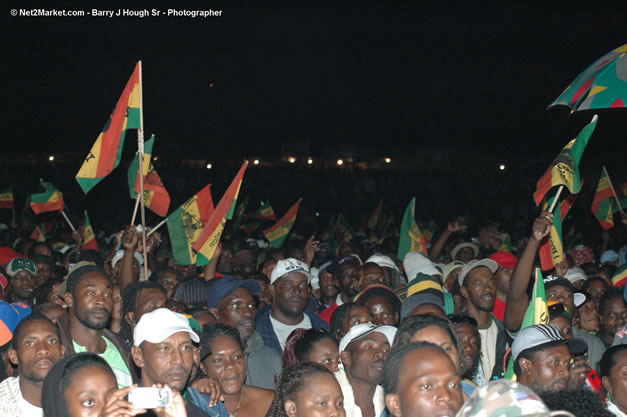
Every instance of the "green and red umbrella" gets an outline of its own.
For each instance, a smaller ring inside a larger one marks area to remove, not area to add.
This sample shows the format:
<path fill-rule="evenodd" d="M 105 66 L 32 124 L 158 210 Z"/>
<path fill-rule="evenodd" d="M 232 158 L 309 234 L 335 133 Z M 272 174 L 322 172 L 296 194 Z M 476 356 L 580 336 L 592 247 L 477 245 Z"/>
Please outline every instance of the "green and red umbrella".
<path fill-rule="evenodd" d="M 627 43 L 606 54 L 591 65 L 574 80 L 555 101 L 548 106 L 564 105 L 570 107 L 573 111 L 593 109 L 612 108 L 625 108 L 627 104 Z"/>

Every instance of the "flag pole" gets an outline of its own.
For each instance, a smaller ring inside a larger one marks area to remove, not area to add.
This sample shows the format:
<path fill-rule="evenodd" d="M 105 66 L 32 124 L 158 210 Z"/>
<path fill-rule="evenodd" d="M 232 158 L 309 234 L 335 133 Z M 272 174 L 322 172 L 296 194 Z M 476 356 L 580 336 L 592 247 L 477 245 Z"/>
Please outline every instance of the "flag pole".
<path fill-rule="evenodd" d="M 153 228 L 148 232 L 147 237 L 154 233 L 155 232 L 168 221 L 168 219 L 167 217 L 159 223 Z"/>
<path fill-rule="evenodd" d="M 137 194 L 133 213 L 131 222 L 129 223 L 132 225 L 134 225 L 140 201 L 139 194 Z"/>
<path fill-rule="evenodd" d="M 67 215 L 63 209 L 61 212 L 61 213 L 67 222 L 68 224 L 71 228 L 74 233 L 76 230 L 74 226 Z"/>
<path fill-rule="evenodd" d="M 144 278 L 146 281 L 148 277 L 146 235 L 145 208 L 144 197 L 144 178 L 143 174 L 144 144 L 144 133 L 143 110 L 143 92 L 142 61 L 140 60 L 138 64 L 139 68 L 140 101 L 140 128 L 138 131 L 138 158 L 139 164 L 138 164 L 140 187 L 140 191 L 137 198 L 140 203 L 140 210 L 142 229 L 142 240 L 144 263 L 143 262 Z"/>
<path fill-rule="evenodd" d="M 621 205 L 614 188 L 608 173 L 604 165 L 603 168 L 603 169 L 607 178 L 608 178 L 608 182 L 612 191 L 614 197 L 617 203 L 618 207 L 621 212 L 625 212 L 624 211 Z"/>
<path fill-rule="evenodd" d="M 549 209 L 549 213 L 552 213 L 554 208 L 558 201 L 560 195 L 564 187 L 565 186 L 561 185 L 560 186 L 557 192 L 550 208 Z"/>

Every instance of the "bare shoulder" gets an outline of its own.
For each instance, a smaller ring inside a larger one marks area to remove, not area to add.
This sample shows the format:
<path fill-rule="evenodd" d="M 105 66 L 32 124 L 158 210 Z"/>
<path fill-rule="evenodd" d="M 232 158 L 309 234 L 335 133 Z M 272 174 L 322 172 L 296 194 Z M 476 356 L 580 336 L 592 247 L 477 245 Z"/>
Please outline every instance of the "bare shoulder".
<path fill-rule="evenodd" d="M 246 389 L 249 394 L 251 399 L 255 399 L 257 401 L 261 401 L 265 403 L 267 402 L 268 406 L 270 405 L 274 397 L 275 392 L 267 389 L 246 385 Z"/>

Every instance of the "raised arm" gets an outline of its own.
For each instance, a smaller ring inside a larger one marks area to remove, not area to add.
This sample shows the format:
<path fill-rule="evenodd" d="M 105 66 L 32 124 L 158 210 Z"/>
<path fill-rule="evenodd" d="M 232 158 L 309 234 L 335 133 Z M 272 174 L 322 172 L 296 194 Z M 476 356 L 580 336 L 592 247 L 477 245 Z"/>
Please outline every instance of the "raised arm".
<path fill-rule="evenodd" d="M 435 261 L 440 254 L 445 244 L 452 234 L 457 232 L 466 230 L 467 226 L 463 224 L 463 218 L 459 217 L 451 222 L 447 223 L 447 228 L 440 236 L 432 248 L 429 255 L 431 260 Z"/>
<path fill-rule="evenodd" d="M 512 331 L 517 331 L 520 327 L 529 302 L 526 290 L 527 290 L 532 274 L 533 266 L 536 253 L 542 239 L 549 234 L 553 216 L 552 214 L 546 211 L 542 211 L 539 217 L 535 219 L 532 228 L 532 234 L 521 257 L 520 258 L 513 272 L 507 297 L 506 307 L 504 315 L 504 323 L 507 328 Z"/>
<path fill-rule="evenodd" d="M 137 248 L 139 240 L 138 235 L 135 229 L 135 226 L 130 225 L 126 227 L 121 239 L 124 252 L 121 262 L 120 272 L 118 278 L 118 284 L 120 287 L 120 293 L 122 294 L 127 285 L 134 281 L 133 264 L 134 254 Z"/>

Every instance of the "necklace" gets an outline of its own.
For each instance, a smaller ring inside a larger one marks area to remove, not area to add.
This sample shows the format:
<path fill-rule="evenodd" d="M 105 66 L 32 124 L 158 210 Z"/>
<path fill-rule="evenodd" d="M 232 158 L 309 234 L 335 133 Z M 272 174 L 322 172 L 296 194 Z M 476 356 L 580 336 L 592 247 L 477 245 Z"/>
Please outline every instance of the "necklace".
<path fill-rule="evenodd" d="M 241 401 L 242 401 L 244 389 L 245 385 L 242 385 L 242 388 L 240 392 L 240 397 L 239 397 L 237 405 L 233 413 L 232 413 L 227 410 L 228 416 L 231 417 L 237 417 L 241 406 Z"/>

